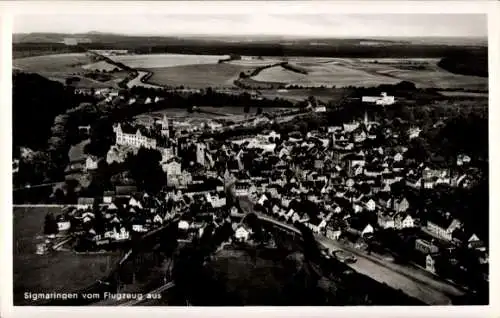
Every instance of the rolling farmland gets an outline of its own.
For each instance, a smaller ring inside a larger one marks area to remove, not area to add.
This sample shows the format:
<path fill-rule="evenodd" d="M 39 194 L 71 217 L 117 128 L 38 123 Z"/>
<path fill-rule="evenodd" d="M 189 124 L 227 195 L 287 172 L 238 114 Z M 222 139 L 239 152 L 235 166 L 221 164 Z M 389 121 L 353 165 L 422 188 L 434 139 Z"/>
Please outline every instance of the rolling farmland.
<path fill-rule="evenodd" d="M 147 81 L 155 84 L 175 87 L 182 86 L 193 88 L 220 87 L 234 87 L 233 81 L 239 77 L 240 72 L 246 72 L 252 70 L 252 68 L 244 66 L 227 63 L 221 63 L 219 64 L 207 64 L 185 65 L 161 68 L 155 68 L 149 70 L 153 72 L 152 77 Z"/>
<path fill-rule="evenodd" d="M 141 68 L 146 69 L 170 67 L 186 65 L 205 64 L 216 64 L 221 59 L 228 58 L 228 56 L 220 55 L 194 55 L 172 54 L 150 54 L 146 55 L 122 55 L 113 57 L 114 61 L 122 63 L 132 68 Z"/>
<path fill-rule="evenodd" d="M 488 85 L 487 78 L 454 74 L 440 68 L 436 65 L 437 59 L 411 59 L 412 63 L 403 63 L 409 60 L 397 59 L 379 59 L 375 64 L 373 59 L 369 60 L 353 59 L 328 59 L 315 60 L 311 58 L 306 58 L 302 61 L 295 57 L 292 63 L 307 71 L 306 75 L 286 69 L 280 66 L 265 69 L 251 79 L 260 82 L 277 82 L 290 85 L 297 85 L 311 87 L 325 86 L 329 87 L 334 86 L 340 87 L 351 86 L 376 86 L 382 84 L 394 84 L 404 80 L 414 82 L 416 86 L 424 88 L 428 87 L 460 89 L 486 90 Z"/>
<path fill-rule="evenodd" d="M 303 74 L 291 71 L 278 66 L 278 67 L 269 68 L 264 70 L 252 79 L 264 82 L 278 82 L 293 85 L 298 85 L 310 87 L 316 87 L 324 85 L 329 87 L 334 86 L 342 87 L 349 86 L 375 86 L 381 84 L 394 84 L 400 81 L 400 80 L 381 75 L 369 74 L 361 70 L 354 69 L 347 67 L 334 64 L 318 65 L 307 67 L 308 74 Z"/>
<path fill-rule="evenodd" d="M 82 71 L 82 66 L 93 62 L 85 53 L 68 53 L 66 54 L 61 54 L 38 56 L 22 58 L 13 60 L 13 67 L 23 70 L 27 72 L 38 73 L 42 75 L 53 74 L 51 75 L 62 74 L 67 74 Z"/>

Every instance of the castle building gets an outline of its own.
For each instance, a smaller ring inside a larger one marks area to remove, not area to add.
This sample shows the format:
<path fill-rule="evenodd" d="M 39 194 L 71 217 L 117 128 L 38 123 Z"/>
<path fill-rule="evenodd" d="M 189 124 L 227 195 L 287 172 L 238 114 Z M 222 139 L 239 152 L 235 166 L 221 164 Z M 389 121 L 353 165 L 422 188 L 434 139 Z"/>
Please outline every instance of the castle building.
<path fill-rule="evenodd" d="M 113 129 L 115 133 L 116 137 L 116 145 L 130 146 L 138 148 L 140 147 L 156 149 L 157 145 L 156 139 L 152 137 L 147 129 L 135 128 L 127 126 L 122 126 L 119 122 Z"/>

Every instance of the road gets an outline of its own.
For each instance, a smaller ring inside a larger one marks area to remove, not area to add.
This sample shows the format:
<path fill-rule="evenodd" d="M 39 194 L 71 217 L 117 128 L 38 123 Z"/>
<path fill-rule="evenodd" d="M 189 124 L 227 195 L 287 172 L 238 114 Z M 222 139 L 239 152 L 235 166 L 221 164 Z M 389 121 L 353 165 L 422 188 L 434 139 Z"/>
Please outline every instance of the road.
<path fill-rule="evenodd" d="M 447 282 L 436 280 L 423 270 L 397 264 L 390 262 L 378 257 L 366 254 L 351 247 L 345 245 L 338 241 L 331 240 L 322 235 L 316 235 L 317 242 L 330 250 L 343 250 L 356 255 L 358 259 L 356 263 L 346 264 L 359 273 L 370 277 L 381 283 L 384 283 L 395 289 L 400 289 L 408 295 L 418 299 L 429 305 L 444 305 L 451 304 L 451 297 L 463 295 L 465 293 Z M 297 229 L 290 225 L 254 211 L 253 204 L 246 198 L 240 200 L 240 207 L 247 213 L 253 212 L 261 219 L 275 224 L 288 230 L 300 233 Z"/>

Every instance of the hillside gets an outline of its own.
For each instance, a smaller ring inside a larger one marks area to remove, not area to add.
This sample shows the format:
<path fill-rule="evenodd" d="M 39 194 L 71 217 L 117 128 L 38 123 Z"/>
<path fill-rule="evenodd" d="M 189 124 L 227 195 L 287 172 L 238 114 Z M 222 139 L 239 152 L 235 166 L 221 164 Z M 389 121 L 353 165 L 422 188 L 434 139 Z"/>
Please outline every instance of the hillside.
<path fill-rule="evenodd" d="M 51 127 L 57 115 L 63 113 L 68 109 L 78 105 L 79 101 L 70 88 L 66 88 L 63 84 L 57 82 L 51 81 L 39 75 L 14 71 L 13 76 L 13 147 L 23 146 L 35 149 L 44 149 L 51 132 Z"/>

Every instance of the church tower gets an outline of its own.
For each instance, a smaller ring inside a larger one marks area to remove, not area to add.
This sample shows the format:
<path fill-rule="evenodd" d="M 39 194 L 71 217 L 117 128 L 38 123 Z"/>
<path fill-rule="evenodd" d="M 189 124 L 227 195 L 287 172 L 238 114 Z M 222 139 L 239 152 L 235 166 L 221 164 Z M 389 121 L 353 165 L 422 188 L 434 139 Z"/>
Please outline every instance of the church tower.
<path fill-rule="evenodd" d="M 162 127 L 161 132 L 162 136 L 167 136 L 165 137 L 169 138 L 169 125 L 168 120 L 166 116 L 166 114 L 164 114 L 161 124 Z"/>

